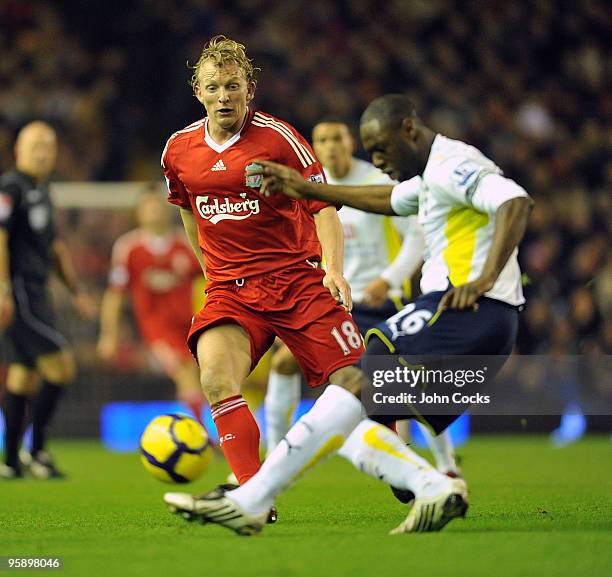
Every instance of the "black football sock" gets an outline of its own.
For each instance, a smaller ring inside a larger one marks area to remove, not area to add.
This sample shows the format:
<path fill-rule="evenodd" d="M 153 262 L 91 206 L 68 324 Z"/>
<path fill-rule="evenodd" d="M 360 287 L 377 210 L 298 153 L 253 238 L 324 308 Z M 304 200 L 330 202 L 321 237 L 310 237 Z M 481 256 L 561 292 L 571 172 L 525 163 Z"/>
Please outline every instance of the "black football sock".
<path fill-rule="evenodd" d="M 5 448 L 5 463 L 9 466 L 14 467 L 18 467 L 18 452 L 24 428 L 26 406 L 28 397 L 24 395 L 17 394 L 7 391 L 4 398 L 3 407 L 5 426 L 4 444 Z"/>
<path fill-rule="evenodd" d="M 31 454 L 34 456 L 44 448 L 46 434 L 47 428 L 56 410 L 60 398 L 64 391 L 64 387 L 45 381 L 44 381 L 39 392 L 33 399 L 32 418 L 32 439 Z"/>

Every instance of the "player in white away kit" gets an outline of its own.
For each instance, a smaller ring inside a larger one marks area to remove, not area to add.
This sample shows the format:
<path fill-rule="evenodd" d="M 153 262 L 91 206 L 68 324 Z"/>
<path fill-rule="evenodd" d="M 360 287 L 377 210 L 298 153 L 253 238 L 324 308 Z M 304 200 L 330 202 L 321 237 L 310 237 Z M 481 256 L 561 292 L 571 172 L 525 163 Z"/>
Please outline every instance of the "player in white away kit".
<path fill-rule="evenodd" d="M 261 161 L 263 168 L 250 173 L 265 175 L 260 194 L 269 195 L 281 192 L 295 198 L 317 198 L 381 214 L 402 215 L 418 214 L 427 246 L 421 286 L 423 293 L 413 304 L 378 327 L 378 332 L 367 344 L 366 355 L 392 352 L 402 355 L 509 355 L 515 340 L 518 323 L 518 308 L 523 302 L 516 249 L 525 231 L 532 202 L 525 190 L 513 181 L 503 177 L 499 168 L 475 148 L 434 133 L 422 123 L 409 99 L 402 95 L 388 95 L 372 101 L 361 118 L 360 132 L 364 147 L 372 156 L 373 164 L 401 184 L 363 187 L 319 184 L 304 181 L 298 172 L 282 165 Z M 405 519 L 392 533 L 438 531 L 454 518 L 464 515 L 468 505 L 463 482 L 441 474 L 402 443 L 390 429 L 366 417 L 355 388 L 329 385 L 310 411 L 295 424 L 249 482 L 230 492 L 219 489 L 198 497 L 179 492 L 166 494 L 165 499 L 171 510 L 187 517 L 220 524 L 242 534 L 260 533 L 275 499 L 297 476 L 336 450 L 361 470 L 401 490 L 411 491 L 416 497 Z M 442 431 L 454 417 L 446 417 L 447 422 L 429 422 L 435 428 Z"/>
<path fill-rule="evenodd" d="M 344 265 L 345 277 L 351 287 L 354 303 L 352 315 L 363 336 L 371 328 L 400 311 L 407 304 L 403 301 L 404 285 L 413 275 L 421 263 L 424 246 L 423 236 L 416 216 L 391 218 L 344 206 L 337 212 L 343 227 L 345 244 Z M 395 185 L 394 181 L 369 162 L 353 157 L 354 142 L 347 124 L 336 121 L 322 121 L 313 128 L 312 141 L 314 151 L 323 166 L 327 182 L 334 185 Z M 290 417 L 301 396 L 301 374 L 296 360 L 285 345 L 281 345 L 273 356 L 265 401 L 266 449 L 269 455 L 289 430 Z M 446 430 L 434 437 L 425 425 L 419 423 L 435 459 L 437 469 L 451 476 L 458 476 L 459 472 L 449 434 Z M 400 241 L 398 233 L 403 237 L 395 258 L 390 258 Z"/>

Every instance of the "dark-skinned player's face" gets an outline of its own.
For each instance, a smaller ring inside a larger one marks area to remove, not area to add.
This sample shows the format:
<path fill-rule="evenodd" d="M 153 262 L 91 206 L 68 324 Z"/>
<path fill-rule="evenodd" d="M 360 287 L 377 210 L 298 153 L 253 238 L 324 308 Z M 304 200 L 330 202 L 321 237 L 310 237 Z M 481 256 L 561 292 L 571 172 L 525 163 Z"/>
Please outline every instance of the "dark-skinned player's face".
<path fill-rule="evenodd" d="M 414 134 L 403 124 L 395 129 L 383 125 L 376 118 L 360 124 L 360 135 L 364 149 L 370 154 L 374 165 L 393 179 L 399 181 L 407 180 L 417 175 L 421 169 L 419 162 L 418 145 L 414 138 Z"/>

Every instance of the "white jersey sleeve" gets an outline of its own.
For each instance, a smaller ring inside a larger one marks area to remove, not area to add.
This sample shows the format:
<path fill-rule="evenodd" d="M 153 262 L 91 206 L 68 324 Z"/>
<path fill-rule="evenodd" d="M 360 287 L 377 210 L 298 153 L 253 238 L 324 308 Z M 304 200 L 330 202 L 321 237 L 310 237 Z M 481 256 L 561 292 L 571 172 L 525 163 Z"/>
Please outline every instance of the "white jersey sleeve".
<path fill-rule="evenodd" d="M 482 156 L 481 158 L 472 158 L 452 157 L 443 162 L 432 174 L 432 180 L 451 197 L 454 202 L 470 206 L 483 213 L 494 214 L 501 205 L 512 198 L 528 196 L 526 191 L 513 181 L 504 177 L 498 167 L 486 157 Z"/>
<path fill-rule="evenodd" d="M 419 194 L 422 184 L 422 180 L 420 176 L 416 176 L 408 180 L 401 182 L 393 188 L 390 201 L 391 207 L 395 214 L 402 216 L 410 216 L 418 213 L 419 207 Z"/>
<path fill-rule="evenodd" d="M 399 231 L 403 238 L 400 249 L 394 260 L 383 270 L 380 276 L 391 286 L 400 286 L 406 280 L 411 278 L 417 270 L 421 264 L 424 248 L 424 237 L 416 216 L 405 218 L 394 218 L 393 223 Z"/>
<path fill-rule="evenodd" d="M 480 179 L 479 183 L 471 198 L 472 205 L 478 210 L 491 214 L 497 211 L 499 207 L 509 200 L 520 197 L 528 197 L 526 190 L 512 180 L 504 177 L 499 174 L 489 174 Z"/>

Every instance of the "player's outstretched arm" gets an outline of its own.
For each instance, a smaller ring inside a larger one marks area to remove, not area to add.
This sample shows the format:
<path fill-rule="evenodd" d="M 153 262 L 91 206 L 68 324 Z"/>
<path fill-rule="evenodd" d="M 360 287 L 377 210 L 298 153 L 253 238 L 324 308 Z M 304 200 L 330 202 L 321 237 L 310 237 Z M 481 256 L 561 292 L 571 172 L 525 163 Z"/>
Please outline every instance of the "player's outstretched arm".
<path fill-rule="evenodd" d="M 391 206 L 391 193 L 393 189 L 393 185 L 361 186 L 340 186 L 317 183 L 307 180 L 295 169 L 269 161 L 254 160 L 254 163 L 259 164 L 263 168 L 248 171 L 248 175 L 264 175 L 264 180 L 260 192 L 265 195 L 281 192 L 293 198 L 310 198 L 353 207 L 368 212 L 390 215 L 396 215 Z"/>
<path fill-rule="evenodd" d="M 491 247 L 479 278 L 471 282 L 453 288 L 446 293 L 440 301 L 439 308 L 453 308 L 460 309 L 473 308 L 480 297 L 492 288 L 511 255 L 522 239 L 525 232 L 533 201 L 528 195 L 509 199 L 495 211 L 495 228 Z"/>
<path fill-rule="evenodd" d="M 196 219 L 192 211 L 188 209 L 180 208 L 180 214 L 185 230 L 188 239 L 205 276 L 206 274 L 206 269 L 201 250 L 199 245 L 198 228 Z"/>

